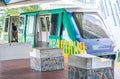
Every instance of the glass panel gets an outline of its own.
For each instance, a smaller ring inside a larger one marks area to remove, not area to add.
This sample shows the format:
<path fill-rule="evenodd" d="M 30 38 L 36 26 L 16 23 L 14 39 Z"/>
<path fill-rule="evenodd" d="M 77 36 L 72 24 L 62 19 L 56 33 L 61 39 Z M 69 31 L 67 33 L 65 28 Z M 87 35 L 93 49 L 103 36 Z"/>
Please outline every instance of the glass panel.
<path fill-rule="evenodd" d="M 8 27 L 9 23 L 7 22 L 9 22 L 9 18 L 6 18 L 5 21 L 5 25 L 4 32 L 8 32 Z"/>
<path fill-rule="evenodd" d="M 19 17 L 12 17 L 12 21 L 17 27 L 19 24 Z"/>
<path fill-rule="evenodd" d="M 51 19 L 51 28 L 50 35 L 56 35 L 56 33 L 58 22 L 58 14 L 52 14 Z"/>
<path fill-rule="evenodd" d="M 108 36 L 106 32 L 105 31 L 105 26 L 100 17 L 95 13 L 73 13 L 73 16 L 75 20 L 77 25 L 82 37 L 86 39 L 90 39 L 103 38 L 107 38 Z"/>
<path fill-rule="evenodd" d="M 46 31 L 45 22 L 43 17 L 40 18 L 41 20 L 42 31 L 45 32 Z"/>
<path fill-rule="evenodd" d="M 62 37 L 62 39 L 69 40 L 70 39 L 66 29 L 63 24 L 63 23 L 62 21 L 61 27 L 60 34 Z"/>
<path fill-rule="evenodd" d="M 42 17 L 40 17 L 41 26 L 42 32 L 42 41 L 47 41 L 46 38 L 46 30 L 47 32 L 46 28 L 46 26 L 45 22 L 46 24 L 45 19 L 43 15 Z"/>
<path fill-rule="evenodd" d="M 46 17 L 47 27 L 49 33 L 50 30 L 50 18 L 48 17 Z"/>
<path fill-rule="evenodd" d="M 20 17 L 20 26 L 18 27 L 18 31 L 19 33 L 23 33 L 24 24 L 24 20 L 25 18 L 24 17 Z"/>
<path fill-rule="evenodd" d="M 33 33 L 34 20 L 34 16 L 28 16 L 27 29 L 27 33 Z"/>

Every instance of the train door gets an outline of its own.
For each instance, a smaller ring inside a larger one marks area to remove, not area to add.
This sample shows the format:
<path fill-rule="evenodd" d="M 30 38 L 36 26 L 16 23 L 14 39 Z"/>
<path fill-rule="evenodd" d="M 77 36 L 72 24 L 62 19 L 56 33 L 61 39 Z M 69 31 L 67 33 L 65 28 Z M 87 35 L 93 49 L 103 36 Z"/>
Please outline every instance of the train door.
<path fill-rule="evenodd" d="M 61 41 L 60 43 L 61 38 L 60 34 L 60 30 L 62 18 L 62 12 L 60 13 L 56 13 L 51 15 L 51 26 L 49 40 L 49 47 L 52 48 L 56 48 L 60 47 Z"/>
<path fill-rule="evenodd" d="M 50 25 L 50 15 L 38 15 L 37 18 L 37 22 L 35 34 L 35 47 L 48 47 L 48 43 L 49 39 L 48 41 L 49 37 Z"/>
<path fill-rule="evenodd" d="M 26 31 L 24 37 L 25 35 L 25 41 L 31 43 L 31 44 L 34 48 L 34 34 L 35 20 L 35 16 L 33 15 L 29 15 L 28 17 L 27 15 L 26 21 L 27 21 L 25 26 L 26 28 L 25 27 Z"/>
<path fill-rule="evenodd" d="M 10 16 L 9 29 L 9 35 L 8 33 L 9 37 L 9 42 L 18 42 L 18 33 L 17 29 L 19 25 L 19 16 Z"/>

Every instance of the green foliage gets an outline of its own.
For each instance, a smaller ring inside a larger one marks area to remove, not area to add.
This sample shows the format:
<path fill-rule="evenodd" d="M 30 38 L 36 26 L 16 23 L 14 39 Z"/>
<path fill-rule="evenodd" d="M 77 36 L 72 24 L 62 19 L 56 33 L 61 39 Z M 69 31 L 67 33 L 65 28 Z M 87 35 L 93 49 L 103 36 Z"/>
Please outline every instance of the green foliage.
<path fill-rule="evenodd" d="M 120 51 L 118 49 L 118 54 L 117 61 L 120 62 Z"/>
<path fill-rule="evenodd" d="M 22 12 L 29 12 L 41 10 L 43 8 L 41 8 L 37 5 L 30 5 L 32 6 L 25 7 L 21 7 L 20 10 Z"/>
<path fill-rule="evenodd" d="M 2 27 L 0 27 L 0 36 L 1 38 Z"/>
<path fill-rule="evenodd" d="M 42 9 L 38 6 L 40 5 L 30 5 L 32 6 L 27 6 L 18 8 L 14 8 L 8 9 L 6 13 L 9 15 L 17 16 L 18 15 L 22 12 L 30 12 L 40 10 Z"/>
<path fill-rule="evenodd" d="M 11 8 L 13 9 L 8 9 L 7 12 L 8 15 L 16 16 L 20 14 L 19 8 Z"/>

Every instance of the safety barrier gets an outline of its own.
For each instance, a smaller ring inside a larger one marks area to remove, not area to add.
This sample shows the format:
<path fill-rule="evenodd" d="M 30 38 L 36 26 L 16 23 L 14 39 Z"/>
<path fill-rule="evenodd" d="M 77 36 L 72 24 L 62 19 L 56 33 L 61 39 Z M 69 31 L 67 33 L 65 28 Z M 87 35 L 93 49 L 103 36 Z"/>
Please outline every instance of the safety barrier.
<path fill-rule="evenodd" d="M 29 52 L 32 51 L 32 47 L 30 43 L 6 43 L 4 44 L 0 44 L 0 60 L 8 60 L 19 59 L 23 59 L 31 57 L 29 56 Z"/>
<path fill-rule="evenodd" d="M 62 54 L 62 49 L 60 48 L 38 48 L 34 49 L 34 51 L 30 52 L 30 67 L 35 70 L 40 71 L 46 71 L 57 70 L 64 69 L 64 58 Z"/>
<path fill-rule="evenodd" d="M 82 55 L 78 54 L 80 55 L 76 54 L 78 55 L 69 55 L 68 60 L 68 79 L 114 79 L 114 61 L 109 59 L 102 58 L 95 56 L 87 54 Z"/>

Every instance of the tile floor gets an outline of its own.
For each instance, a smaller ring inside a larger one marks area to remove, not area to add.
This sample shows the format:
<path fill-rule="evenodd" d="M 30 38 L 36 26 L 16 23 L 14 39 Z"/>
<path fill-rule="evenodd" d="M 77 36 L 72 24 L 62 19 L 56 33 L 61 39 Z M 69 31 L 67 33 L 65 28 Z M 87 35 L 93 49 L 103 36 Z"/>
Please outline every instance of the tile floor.
<path fill-rule="evenodd" d="M 4 61 L 0 61 L 0 79 L 65 79 L 69 78 L 66 76 L 68 75 L 67 72 L 68 72 L 67 69 L 68 71 L 67 67 L 68 69 L 67 64 L 67 58 L 65 58 L 65 69 L 63 70 L 54 71 L 42 72 L 35 71 L 31 69 L 30 68 L 30 60 L 28 59 L 11 60 Z M 120 79 L 120 74 L 119 76 L 120 72 L 120 67 L 115 67 L 115 79 Z"/>

